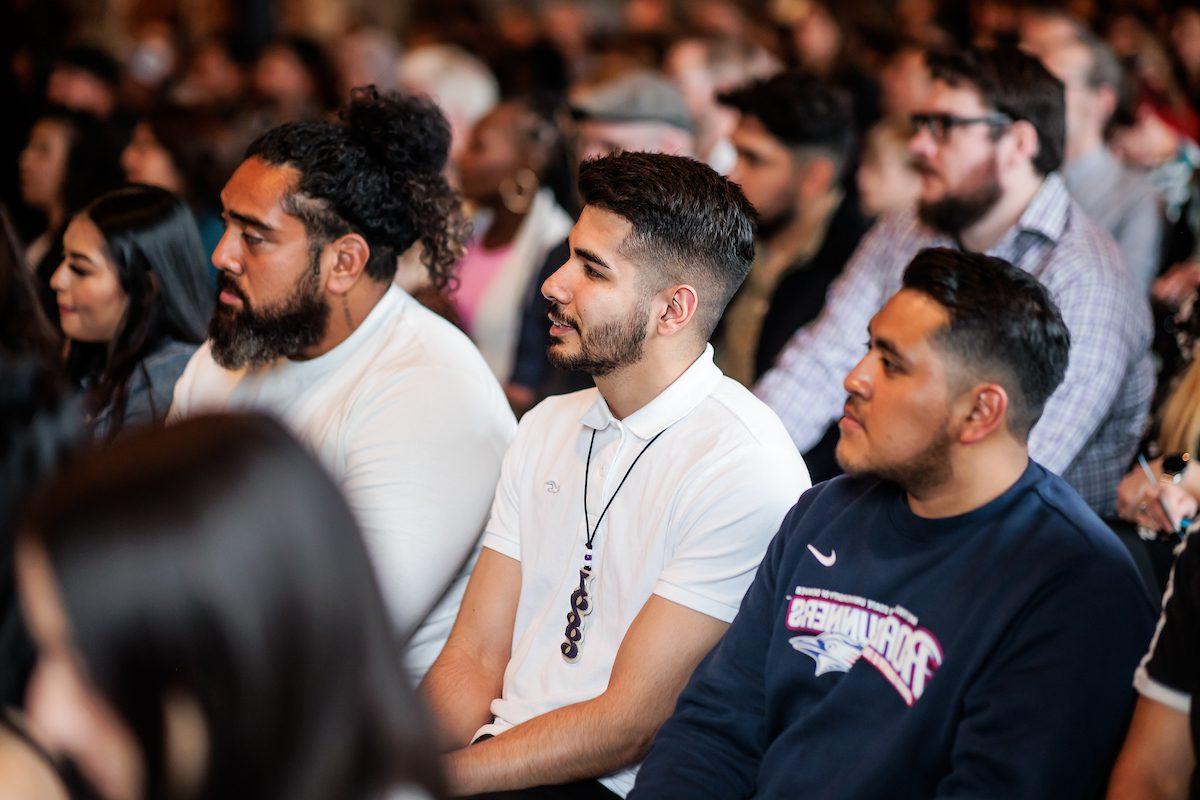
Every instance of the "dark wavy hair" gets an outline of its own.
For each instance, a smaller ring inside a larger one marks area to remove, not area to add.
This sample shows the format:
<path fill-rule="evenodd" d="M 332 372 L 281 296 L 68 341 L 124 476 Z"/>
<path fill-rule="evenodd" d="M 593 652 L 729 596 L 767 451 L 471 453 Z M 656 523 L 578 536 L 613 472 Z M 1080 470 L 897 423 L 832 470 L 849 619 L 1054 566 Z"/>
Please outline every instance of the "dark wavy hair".
<path fill-rule="evenodd" d="M 403 93 L 380 94 L 373 85 L 354 89 L 349 103 L 339 113 L 337 121 L 301 121 L 281 125 L 262 135 L 248 148 L 246 158 L 257 157 L 272 165 L 287 165 L 299 170 L 300 178 L 284 209 L 302 220 L 309 235 L 319 245 L 353 232 L 362 235 L 371 249 L 365 272 L 376 281 L 389 282 L 395 275 L 398 257 L 419 241 L 422 247 L 421 257 L 434 286 L 440 290 L 453 284 L 454 268 L 462 254 L 468 229 L 459 197 L 443 175 L 450 144 L 450 128 L 443 114 L 429 98 Z"/>
<path fill-rule="evenodd" d="M 144 185 L 131 185 L 102 196 L 79 213 L 94 222 L 103 237 L 120 284 L 129 300 L 128 309 L 111 342 L 91 344 L 72 342 L 67 371 L 75 381 L 89 385 L 85 404 L 92 415 L 111 408 L 110 433 L 119 432 L 124 418 L 127 385 L 132 374 L 166 338 L 197 344 L 204 341 L 214 304 L 206 258 L 192 214 L 183 200 L 165 189 Z M 164 417 L 167 409 L 156 410 L 156 417 Z"/>
<path fill-rule="evenodd" d="M 390 620 L 361 534 L 339 489 L 308 450 L 270 417 L 243 414 L 194 417 L 163 429 L 141 429 L 78 458 L 34 499 L 21 530 L 24 543 L 45 551 L 71 627 L 73 642 L 96 688 L 129 726 L 145 759 L 146 798 L 178 797 L 169 785 L 164 711 L 176 697 L 196 704 L 207 734 L 208 759 L 195 800 L 250 798 L 300 800 L 363 800 L 386 797 L 387 790 L 407 783 L 437 792 L 439 780 L 425 718 L 404 678 L 402 648 Z"/>
<path fill-rule="evenodd" d="M 935 338 L 942 348 L 952 354 L 971 379 L 992 379 L 1004 386 L 1009 396 L 1008 429 L 1023 440 L 1039 419 L 1046 403 L 1065 377 L 1071 336 L 1048 290 L 1035 277 L 1002 259 L 949 248 L 928 248 L 917 253 L 904 272 L 903 287 L 929 296 L 948 312 L 951 321 Z"/>

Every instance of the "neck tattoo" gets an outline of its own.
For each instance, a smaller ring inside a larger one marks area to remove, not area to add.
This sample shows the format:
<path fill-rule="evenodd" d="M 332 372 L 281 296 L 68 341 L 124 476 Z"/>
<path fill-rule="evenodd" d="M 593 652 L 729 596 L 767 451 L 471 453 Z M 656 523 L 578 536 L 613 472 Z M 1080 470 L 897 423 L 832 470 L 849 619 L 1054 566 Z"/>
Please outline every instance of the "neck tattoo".
<path fill-rule="evenodd" d="M 584 562 L 579 571 L 579 585 L 570 595 L 570 609 L 567 615 L 567 623 L 564 633 L 564 641 L 560 646 L 560 652 L 567 663 L 574 663 L 580 656 L 583 617 L 589 615 L 593 608 L 593 602 L 589 588 L 595 564 L 593 549 L 594 539 L 607 512 L 638 461 L 663 433 L 665 429 L 654 436 L 636 456 L 601 512 L 594 527 L 589 531 L 587 498 L 590 473 L 590 464 L 596 433 L 592 432 L 585 469 L 585 482 L 583 494 L 585 530 L 586 535 L 585 544 Z"/>
<path fill-rule="evenodd" d="M 349 330 L 353 331 L 355 327 L 349 305 L 347 296 L 343 293 L 342 298 L 342 307 L 346 325 Z"/>

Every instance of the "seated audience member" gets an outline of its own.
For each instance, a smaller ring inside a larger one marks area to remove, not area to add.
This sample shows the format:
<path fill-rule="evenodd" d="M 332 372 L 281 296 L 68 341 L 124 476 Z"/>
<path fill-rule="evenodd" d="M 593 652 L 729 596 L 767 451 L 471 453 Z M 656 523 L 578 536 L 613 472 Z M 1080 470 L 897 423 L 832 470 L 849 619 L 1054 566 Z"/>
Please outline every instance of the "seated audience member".
<path fill-rule="evenodd" d="M 1117 491 L 1117 517 L 1159 534 L 1177 532 L 1184 518 L 1196 518 L 1200 496 L 1200 470 L 1188 468 L 1188 464 L 1200 451 L 1200 360 L 1194 358 L 1179 376 L 1157 415 L 1157 430 L 1151 445 L 1153 459 L 1149 461 L 1151 473 L 1159 479 L 1152 484 L 1140 463 L 1134 465 L 1121 481 Z"/>
<path fill-rule="evenodd" d="M 28 697 L 28 731 L 47 751 L 74 764 L 95 795 L 110 800 L 188 796 L 200 800 L 246 797 L 380 798 L 403 788 L 435 789 L 438 781 L 421 715 L 402 677 L 402 648 L 392 629 L 360 534 L 345 500 L 311 454 L 271 419 L 246 415 L 197 418 L 163 430 L 143 431 L 76 460 L 46 488 L 29 513 L 16 554 L 22 602 L 40 654 Z"/>
<path fill-rule="evenodd" d="M 451 637 L 422 687 L 451 751 L 444 762 L 452 792 L 483 797 L 617 797 L 629 791 L 637 764 L 691 671 L 726 628 L 785 508 L 809 485 L 804 465 L 774 415 L 714 365 L 708 338 L 724 307 L 749 269 L 753 245 L 752 209 L 736 187 L 696 160 L 655 154 L 625 153 L 583 163 L 579 183 L 585 207 L 570 236 L 571 257 L 542 287 L 549 304 L 552 361 L 594 376 L 596 388 L 546 400 L 524 417 L 505 461 L 481 555 Z"/>
<path fill-rule="evenodd" d="M 651 70 L 639 69 L 625 72 L 609 80 L 576 93 L 572 100 L 572 115 L 578 125 L 579 159 L 585 160 L 610 154 L 618 149 L 694 157 L 698 154 L 694 120 L 680 91 L 664 77 Z"/>
<path fill-rule="evenodd" d="M 110 131 L 97 117 L 57 106 L 42 112 L 33 125 L 28 143 L 21 154 L 19 167 L 22 198 L 26 204 L 45 216 L 46 229 L 27 245 L 25 253 L 26 264 L 37 276 L 39 294 L 48 317 L 57 322 L 57 308 L 48 285 L 50 277 L 62 260 L 62 233 L 71 217 L 85 205 L 123 182 L 119 162 L 119 149 Z"/>
<path fill-rule="evenodd" d="M 120 65 L 114 57 L 102 48 L 91 45 L 76 45 L 65 50 L 55 59 L 47 79 L 46 92 L 48 102 L 108 120 L 117 109 L 120 75 Z"/>
<path fill-rule="evenodd" d="M 1196 643 L 1200 636 L 1196 611 L 1200 598 L 1200 566 L 1197 561 L 1200 548 L 1194 536 L 1186 536 L 1175 561 L 1164 598 L 1163 609 L 1150 649 L 1134 673 L 1134 684 L 1139 696 L 1124 744 L 1109 782 L 1107 800 L 1181 800 L 1200 794 L 1200 778 L 1196 773 L 1200 704 L 1193 702 L 1200 671 Z"/>
<path fill-rule="evenodd" d="M 1130 164 L 1145 171 L 1161 200 L 1165 224 L 1161 264 L 1166 272 L 1154 283 L 1152 292 L 1155 300 L 1172 310 L 1194 295 L 1200 283 L 1200 147 L 1173 123 L 1167 110 L 1146 100 L 1139 105 L 1130 124 L 1119 127 L 1114 133 L 1114 149 Z"/>
<path fill-rule="evenodd" d="M 910 144 L 923 185 L 917 212 L 883 217 L 866 236 L 840 278 L 832 285 L 822 316 L 794 336 L 772 370 L 756 385 L 756 393 L 778 412 L 802 452 L 818 444 L 841 413 L 841 377 L 862 356 L 861 329 L 899 285 L 904 267 L 917 251 L 936 244 L 1004 257 L 1048 286 L 1073 337 L 1070 364 L 1064 380 L 1028 439 L 1031 457 L 1072 485 L 1099 515 L 1111 514 L 1115 504 L 1115 488 L 1136 449 L 1154 386 L 1148 304 L 1135 287 L 1115 243 L 1071 199 L 1056 170 L 1062 161 L 1064 121 L 1062 86 L 1035 58 L 1011 49 L 969 51 L 931 59 L 933 86 L 926 110 L 913 117 L 918 130 Z"/>
<path fill-rule="evenodd" d="M 738 120 L 737 110 L 718 102 L 717 95 L 756 80 L 766 78 L 780 69 L 779 61 L 756 42 L 729 37 L 689 37 L 677 41 L 666 54 L 664 61 L 665 69 L 682 94 L 696 127 L 696 151 L 698 158 L 724 176 L 733 169 L 737 156 L 731 137 Z"/>
<path fill-rule="evenodd" d="M 881 112 L 884 118 L 897 125 L 908 126 L 912 114 L 925 107 L 932 80 L 927 62 L 925 48 L 915 41 L 902 41 L 883 63 L 879 72 Z"/>
<path fill-rule="evenodd" d="M 682 95 L 674 85 L 648 71 L 636 71 L 598 84 L 577 98 L 571 114 L 577 120 L 576 155 L 580 161 L 622 151 L 650 152 L 693 157 L 697 151 L 692 122 Z M 522 316 L 515 363 L 505 390 L 515 410 L 521 414 L 546 397 L 590 387 L 593 383 L 588 375 L 562 371 L 546 357 L 551 339 L 545 321 L 545 302 L 537 288 L 528 292 Z M 571 255 L 566 239 L 550 251 L 541 267 L 534 287 L 540 287 Z"/>
<path fill-rule="evenodd" d="M 797 73 L 785 73 L 738 88 L 721 96 L 721 102 L 741 113 L 732 138 L 739 159 L 729 177 L 740 186 L 758 215 L 755 263 L 725 315 L 717 347 L 718 364 L 727 375 L 748 386 L 770 367 L 793 333 L 819 315 L 827 289 L 849 259 L 868 226 L 852 198 L 847 197 L 840 182 L 853 148 L 852 112 L 849 97 L 816 78 Z"/>
<path fill-rule="evenodd" d="M 897 123 L 887 118 L 871 128 L 864 140 L 860 164 L 855 176 L 860 210 L 870 218 L 903 213 L 910 213 L 916 208 L 921 190 L 921 177 L 915 168 L 908 145 L 912 134 L 908 122 Z"/>
<path fill-rule="evenodd" d="M 433 98 L 447 118 L 451 131 L 451 143 L 448 159 L 451 169 L 455 169 L 468 141 L 472 128 L 499 100 L 499 87 L 494 75 L 484 62 L 459 47 L 440 44 L 418 46 L 406 52 L 397 63 L 396 70 L 401 88 L 414 93 L 427 94 Z"/>
<path fill-rule="evenodd" d="M 252 86 L 259 99 L 265 103 L 268 116 L 276 124 L 317 118 L 336 103 L 334 75 L 319 44 L 301 36 L 289 36 L 267 45 L 259 55 L 252 74 Z"/>
<path fill-rule="evenodd" d="M 218 151 L 226 134 L 216 118 L 199 110 L 176 107 L 162 107 L 150 113 L 134 127 L 131 138 L 121 154 L 121 165 L 128 182 L 158 186 L 173 192 L 186 200 L 195 218 L 206 254 L 211 254 L 220 238 L 224 229 L 219 210 L 219 190 L 227 176 Z"/>
<path fill-rule="evenodd" d="M 547 97 L 508 101 L 496 107 L 477 123 L 458 165 L 462 195 L 477 206 L 473 237 L 458 268 L 459 283 L 452 296 L 460 320 L 495 375 L 503 380 L 511 374 L 518 338 L 521 312 L 536 287 L 533 282 L 550 249 L 558 245 L 569 233 L 573 220 L 559 204 L 554 187 L 567 183 L 567 167 L 562 135 L 557 127 L 555 103 Z"/>
<path fill-rule="evenodd" d="M 84 439 L 84 420 L 78 398 L 66 390 L 65 383 L 47 361 L 5 353 L 0 356 L 0 383 L 5 389 L 0 395 L 0 726 L 4 720 L 6 708 L 19 708 L 23 702 L 26 684 L 35 660 L 35 652 L 27 634 L 17 596 L 13 558 L 17 514 L 39 481 L 50 475 Z M 0 769 L 0 787 L 8 785 Z"/>
<path fill-rule="evenodd" d="M 280 418 L 321 456 L 358 515 L 396 625 L 409 639 L 409 668 L 418 679 L 435 659 L 452 625 L 515 423 L 500 388 L 469 339 L 392 284 L 398 257 L 419 241 L 432 285 L 444 289 L 461 254 L 462 228 L 459 199 L 442 174 L 451 135 L 444 118 L 430 100 L 406 95 L 381 96 L 368 88 L 357 93 L 338 120 L 293 123 L 273 129 L 256 141 L 221 193 L 227 229 L 213 256 L 220 292 L 207 341 L 195 355 L 176 388 L 172 417 L 184 417 L 205 409 L 242 408 L 265 410 Z"/>
<path fill-rule="evenodd" d="M 1159 268 L 1162 226 L 1158 197 L 1145 177 L 1122 163 L 1106 144 L 1105 131 L 1117 105 L 1123 79 L 1121 66 L 1107 45 L 1089 34 L 1082 38 L 1049 40 L 1056 43 L 1032 51 L 1064 86 L 1066 117 L 1066 137 L 1062 175 L 1073 198 L 1090 218 L 1114 238 L 1139 289 L 1147 295 Z"/>
<path fill-rule="evenodd" d="M 213 308 L 206 260 L 191 213 L 181 199 L 160 187 L 133 185 L 102 196 L 74 216 L 63 235 L 65 257 L 49 281 L 58 305 L 59 325 L 68 344 L 67 373 L 85 391 L 85 407 L 95 436 L 110 437 L 131 425 L 160 423 L 167 417 L 176 383 L 204 336 Z"/>
<path fill-rule="evenodd" d="M 0 204 L 0 356 L 17 360 L 28 358 L 48 365 L 57 363 L 61 356 L 61 340 L 58 332 L 45 315 L 35 284 L 35 278 L 26 267 L 19 240 L 6 210 Z"/>
<path fill-rule="evenodd" d="M 928 798 L 932 797 L 1093 798 L 1101 791 L 1133 702 L 1128 677 L 1151 635 L 1154 609 L 1127 552 L 1072 488 L 1028 455 L 1028 432 L 1067 370 L 1069 334 L 1048 293 L 1030 274 L 996 258 L 946 249 L 920 251 L 905 272 L 902 287 L 869 322 L 869 351 L 848 375 L 837 457 L 847 474 L 807 491 L 783 522 L 727 634 L 695 672 L 674 713 L 659 733 L 629 798 Z"/>

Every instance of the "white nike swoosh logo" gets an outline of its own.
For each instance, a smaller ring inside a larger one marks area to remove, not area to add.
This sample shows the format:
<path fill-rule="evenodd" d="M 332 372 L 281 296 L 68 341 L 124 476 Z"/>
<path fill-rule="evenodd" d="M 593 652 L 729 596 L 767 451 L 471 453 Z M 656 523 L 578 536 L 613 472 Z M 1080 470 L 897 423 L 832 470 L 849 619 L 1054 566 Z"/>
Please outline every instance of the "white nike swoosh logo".
<path fill-rule="evenodd" d="M 817 560 L 825 567 L 832 567 L 836 562 L 836 550 L 831 550 L 830 554 L 827 556 L 818 551 L 813 545 L 809 544 L 808 549 Z"/>

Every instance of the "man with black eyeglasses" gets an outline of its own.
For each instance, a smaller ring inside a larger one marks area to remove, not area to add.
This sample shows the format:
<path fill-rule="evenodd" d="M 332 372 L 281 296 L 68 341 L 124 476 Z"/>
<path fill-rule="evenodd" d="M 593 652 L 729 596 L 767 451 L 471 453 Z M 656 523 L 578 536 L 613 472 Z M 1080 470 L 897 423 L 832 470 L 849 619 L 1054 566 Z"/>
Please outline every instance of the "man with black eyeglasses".
<path fill-rule="evenodd" d="M 916 131 L 910 149 L 923 181 L 918 212 L 883 218 L 868 234 L 829 293 L 823 315 L 795 335 L 774 366 L 756 386 L 756 393 L 780 415 L 800 450 L 805 451 L 838 435 L 833 425 L 842 404 L 841 378 L 863 353 L 862 331 L 870 318 L 899 287 L 904 266 L 923 247 L 942 245 L 1002 257 L 1038 278 L 1050 290 L 1071 333 L 1070 368 L 1029 439 L 1030 455 L 1071 484 L 1100 515 L 1113 513 L 1116 487 L 1134 451 L 1145 421 L 1154 381 L 1149 352 L 1151 329 L 1147 302 L 1132 281 L 1116 245 L 1071 199 L 1058 172 L 1063 158 L 1065 122 L 1063 86 L 1035 58 L 1011 49 L 931 56 L 932 89 L 923 111 L 912 116 Z"/>

